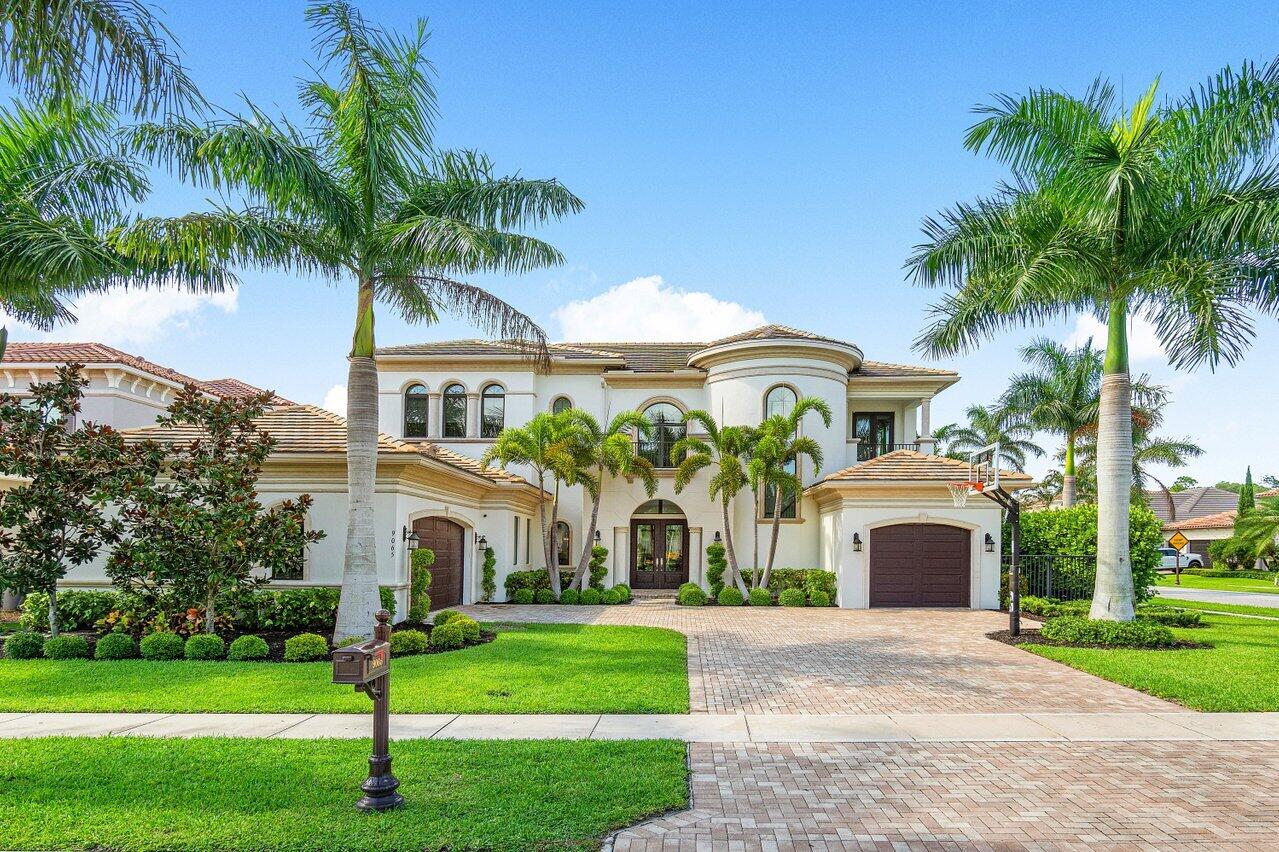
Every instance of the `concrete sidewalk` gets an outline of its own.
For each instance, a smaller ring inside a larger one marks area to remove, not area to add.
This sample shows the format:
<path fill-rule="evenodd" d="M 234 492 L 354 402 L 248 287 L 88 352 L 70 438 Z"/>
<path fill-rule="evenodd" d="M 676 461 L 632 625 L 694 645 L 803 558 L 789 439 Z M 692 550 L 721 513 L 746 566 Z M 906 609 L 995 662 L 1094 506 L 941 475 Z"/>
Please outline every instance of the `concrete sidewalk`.
<path fill-rule="evenodd" d="M 656 715 L 434 715 L 392 714 L 390 727 L 392 739 L 638 739 L 669 738 L 702 743 L 796 743 L 1202 741 L 1279 740 L 1279 713 L 1119 712 L 1113 713 L 781 715 L 723 714 Z M 202 714 L 0 713 L 0 738 L 52 736 L 243 737 L 307 739 L 314 738 L 359 738 L 371 736 L 371 717 L 357 714 Z"/>

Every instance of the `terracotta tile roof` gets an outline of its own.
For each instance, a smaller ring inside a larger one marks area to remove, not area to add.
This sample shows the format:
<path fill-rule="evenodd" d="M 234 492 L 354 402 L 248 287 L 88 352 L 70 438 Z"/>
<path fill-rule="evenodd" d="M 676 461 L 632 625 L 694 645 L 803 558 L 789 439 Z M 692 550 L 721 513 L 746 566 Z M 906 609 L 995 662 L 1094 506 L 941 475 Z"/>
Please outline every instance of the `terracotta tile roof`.
<path fill-rule="evenodd" d="M 624 360 L 624 369 L 640 372 L 665 372 L 687 368 L 688 360 L 693 353 L 705 348 L 708 344 L 697 342 L 658 342 L 652 343 L 620 342 L 593 342 L 571 344 L 575 346 L 609 351 Z"/>
<path fill-rule="evenodd" d="M 1225 528 L 1233 528 L 1237 512 L 1233 509 L 1214 514 L 1202 516 L 1185 520 L 1170 521 L 1163 525 L 1164 531 L 1169 532 L 1180 530 L 1195 530 Z"/>
<path fill-rule="evenodd" d="M 867 360 L 862 363 L 861 367 L 851 373 L 852 377 L 911 377 L 915 376 L 926 377 L 936 376 L 947 377 L 958 377 L 956 371 Z"/>
<path fill-rule="evenodd" d="M 476 339 L 437 341 L 378 348 L 377 355 L 418 355 L 524 357 L 535 353 L 534 347 L 529 343 L 522 341 L 495 341 Z M 619 358 L 618 352 L 595 350 L 583 344 L 549 343 L 547 347 L 553 357 L 573 359 Z"/>
<path fill-rule="evenodd" d="M 1239 495 L 1231 491 L 1210 486 L 1189 488 L 1178 492 L 1171 492 L 1175 515 L 1170 515 L 1167 496 L 1161 491 L 1147 491 L 1148 502 L 1156 516 L 1162 521 L 1179 520 L 1187 520 L 1217 514 L 1228 510 L 1237 508 Z"/>
<path fill-rule="evenodd" d="M 830 343 L 846 346 L 851 345 L 847 342 L 778 324 L 770 324 L 712 341 L 704 345 L 705 348 L 739 342 L 759 340 L 797 339 Z"/>
<path fill-rule="evenodd" d="M 1273 488 L 1257 493 L 1256 497 L 1269 499 L 1272 498 L 1279 497 L 1279 488 Z"/>
<path fill-rule="evenodd" d="M 946 457 L 929 455 L 904 449 L 893 451 L 826 476 L 821 482 L 929 481 L 952 482 L 967 480 L 970 475 L 968 463 Z M 1015 484 L 1030 484 L 1033 480 L 1028 474 L 1013 471 L 1001 471 L 1000 479 Z"/>
<path fill-rule="evenodd" d="M 265 392 L 264 390 L 237 379 L 228 377 L 220 379 L 203 381 L 198 384 L 211 393 L 224 399 L 231 398 L 239 399 L 254 396 Z M 273 396 L 272 405 L 295 405 L 292 401 L 271 392 Z"/>

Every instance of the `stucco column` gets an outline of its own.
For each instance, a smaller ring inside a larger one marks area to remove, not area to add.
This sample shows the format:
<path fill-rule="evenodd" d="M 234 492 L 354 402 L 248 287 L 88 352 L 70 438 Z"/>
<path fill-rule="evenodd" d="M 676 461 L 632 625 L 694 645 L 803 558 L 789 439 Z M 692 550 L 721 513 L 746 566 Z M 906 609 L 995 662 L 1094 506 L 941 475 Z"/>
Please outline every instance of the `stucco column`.
<path fill-rule="evenodd" d="M 609 557 L 610 569 L 610 586 L 619 582 L 629 583 L 629 527 L 623 526 L 614 527 L 613 540 L 613 547 Z"/>
<path fill-rule="evenodd" d="M 704 585 L 704 562 L 703 531 L 701 527 L 690 529 L 690 544 L 689 565 L 690 573 L 689 580 L 699 585 Z"/>
<path fill-rule="evenodd" d="M 442 395 L 438 392 L 430 392 L 428 398 L 427 434 L 429 438 L 434 439 L 441 437 L 443 433 L 441 415 L 442 417 Z"/>
<path fill-rule="evenodd" d="M 468 392 L 466 395 L 467 413 L 467 438 L 475 438 L 479 437 L 479 394 L 474 392 Z"/>
<path fill-rule="evenodd" d="M 922 402 L 920 408 L 920 437 L 931 437 L 931 398 L 925 398 Z"/>

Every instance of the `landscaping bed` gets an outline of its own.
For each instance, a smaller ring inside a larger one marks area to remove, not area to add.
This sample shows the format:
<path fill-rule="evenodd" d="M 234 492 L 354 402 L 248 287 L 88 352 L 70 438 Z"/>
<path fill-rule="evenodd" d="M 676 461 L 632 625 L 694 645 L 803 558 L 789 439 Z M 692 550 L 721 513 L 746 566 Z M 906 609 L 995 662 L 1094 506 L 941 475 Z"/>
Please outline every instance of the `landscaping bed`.
<path fill-rule="evenodd" d="M 1045 638 L 1041 634 L 1041 630 L 1037 628 L 1023 628 L 1019 636 L 1014 637 L 1009 629 L 987 633 L 988 638 L 1015 646 L 1035 645 L 1051 647 L 1098 648 L 1141 648 L 1154 651 L 1169 650 L 1183 650 L 1211 648 L 1209 644 L 1186 639 L 1175 639 L 1172 644 L 1155 648 L 1136 645 L 1109 644 L 1105 645 L 1091 644 L 1083 644 Z"/>

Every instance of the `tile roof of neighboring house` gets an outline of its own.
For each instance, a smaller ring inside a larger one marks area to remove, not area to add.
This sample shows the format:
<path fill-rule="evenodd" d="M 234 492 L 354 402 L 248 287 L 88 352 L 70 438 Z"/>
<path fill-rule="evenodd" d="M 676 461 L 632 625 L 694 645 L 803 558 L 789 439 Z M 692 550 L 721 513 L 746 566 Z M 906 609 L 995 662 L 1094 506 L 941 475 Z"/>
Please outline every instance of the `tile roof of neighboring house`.
<path fill-rule="evenodd" d="M 531 344 L 521 341 L 495 341 L 474 339 L 447 341 L 437 341 L 378 348 L 377 355 L 502 356 L 533 356 L 537 352 Z M 548 343 L 547 347 L 553 357 L 573 359 L 619 358 L 616 352 L 593 350 L 582 344 Z"/>
<path fill-rule="evenodd" d="M 239 399 L 257 395 L 267 391 L 237 379 L 228 377 L 220 379 L 198 382 L 201 387 L 219 397 Z M 272 392 L 272 405 L 294 405 L 292 401 Z"/>
<path fill-rule="evenodd" d="M 1232 509 L 1208 515 L 1201 516 L 1190 519 L 1166 522 L 1163 526 L 1164 531 L 1169 532 L 1180 530 L 1196 530 L 1226 528 L 1233 528 L 1237 511 Z"/>
<path fill-rule="evenodd" d="M 1279 488 L 1273 488 L 1257 493 L 1255 496 L 1259 498 L 1272 498 L 1279 497 Z"/>
<path fill-rule="evenodd" d="M 1214 487 L 1197 487 L 1171 493 L 1176 520 L 1182 521 L 1220 513 L 1237 507 L 1239 497 L 1237 493 Z M 1160 491 L 1149 491 L 1147 495 L 1148 502 L 1152 510 L 1161 521 L 1171 521 L 1174 516 L 1170 514 L 1167 495 Z"/>
<path fill-rule="evenodd" d="M 890 452 L 826 476 L 821 482 L 932 481 L 958 482 L 967 480 L 971 476 L 968 463 L 946 457 L 929 455 L 904 449 Z M 1020 485 L 1028 485 L 1033 481 L 1031 476 L 1022 472 L 1000 471 L 1000 480 Z"/>

